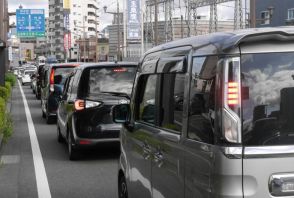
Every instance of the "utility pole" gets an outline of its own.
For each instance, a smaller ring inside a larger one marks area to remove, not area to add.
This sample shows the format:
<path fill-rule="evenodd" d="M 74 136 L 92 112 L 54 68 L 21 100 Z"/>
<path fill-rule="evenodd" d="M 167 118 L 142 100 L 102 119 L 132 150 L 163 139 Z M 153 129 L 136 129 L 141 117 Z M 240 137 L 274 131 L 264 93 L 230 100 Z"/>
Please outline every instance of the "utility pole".
<path fill-rule="evenodd" d="M 120 16 L 119 9 L 119 4 L 118 0 L 117 1 L 117 18 L 118 22 L 117 20 L 118 26 L 118 32 L 116 33 L 118 33 L 117 37 L 118 35 L 118 39 L 117 54 L 117 59 L 118 61 L 122 60 L 120 58 L 120 18 L 119 14 Z"/>
<path fill-rule="evenodd" d="M 98 22 L 97 17 L 98 19 L 97 13 L 97 9 L 98 9 L 96 6 L 95 11 L 95 20 L 96 18 L 95 23 L 95 62 L 98 62 L 99 60 L 99 56 L 97 48 L 98 46 L 98 29 L 97 31 Z"/>
<path fill-rule="evenodd" d="M 84 61 L 82 62 L 86 62 L 86 43 L 85 28 L 85 24 L 86 16 L 84 16 L 83 23 L 83 55 Z"/>
<path fill-rule="evenodd" d="M 155 46 L 159 45 L 158 44 L 158 5 L 157 0 L 154 0 L 155 11 L 154 16 L 155 14 L 155 28 L 154 32 L 155 42 Z"/>

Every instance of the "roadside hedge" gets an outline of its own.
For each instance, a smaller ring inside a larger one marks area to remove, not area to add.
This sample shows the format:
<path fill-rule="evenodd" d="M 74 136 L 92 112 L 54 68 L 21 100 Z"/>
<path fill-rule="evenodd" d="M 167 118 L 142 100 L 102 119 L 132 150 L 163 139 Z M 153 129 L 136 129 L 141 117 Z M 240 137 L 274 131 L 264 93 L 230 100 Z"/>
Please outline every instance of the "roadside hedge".
<path fill-rule="evenodd" d="M 6 81 L 10 82 L 12 87 L 15 85 L 17 80 L 15 75 L 13 73 L 9 73 L 9 72 L 5 74 L 5 81 Z"/>
<path fill-rule="evenodd" d="M 8 101 L 9 96 L 9 92 L 7 88 L 0 86 L 0 97 L 4 99 L 6 103 L 7 99 Z"/>
<path fill-rule="evenodd" d="M 12 134 L 13 130 L 13 123 L 9 112 L 6 111 L 6 103 L 11 95 L 12 91 L 12 86 L 14 86 L 15 85 L 17 80 L 14 74 L 10 73 L 6 73 L 5 76 L 5 86 L 0 86 L 0 134 L 4 135 L 3 136 L 3 140 L 5 143 Z"/>

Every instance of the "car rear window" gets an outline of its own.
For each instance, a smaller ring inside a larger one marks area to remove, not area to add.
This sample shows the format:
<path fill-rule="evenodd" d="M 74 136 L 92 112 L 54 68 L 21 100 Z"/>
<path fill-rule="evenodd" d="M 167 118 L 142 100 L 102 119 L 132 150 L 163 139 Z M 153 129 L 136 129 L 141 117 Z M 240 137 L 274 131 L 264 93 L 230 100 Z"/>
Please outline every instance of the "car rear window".
<path fill-rule="evenodd" d="M 249 54 L 242 55 L 241 75 L 242 79 L 242 100 L 243 142 L 246 145 L 258 146 L 263 145 L 285 145 L 294 144 L 294 60 L 294 52 L 285 52 L 283 53 Z"/>
<path fill-rule="evenodd" d="M 73 70 L 76 67 L 72 66 L 68 66 L 66 67 L 62 67 L 54 68 L 54 79 L 57 79 L 58 77 L 58 80 L 55 80 L 55 84 L 59 84 L 62 85 L 64 84 L 67 77 Z"/>
<path fill-rule="evenodd" d="M 110 67 L 108 68 L 91 68 L 89 71 L 88 84 L 87 95 L 89 96 L 94 95 L 101 92 L 106 93 L 124 93 L 130 95 L 132 91 L 133 82 L 136 69 L 135 67 Z"/>

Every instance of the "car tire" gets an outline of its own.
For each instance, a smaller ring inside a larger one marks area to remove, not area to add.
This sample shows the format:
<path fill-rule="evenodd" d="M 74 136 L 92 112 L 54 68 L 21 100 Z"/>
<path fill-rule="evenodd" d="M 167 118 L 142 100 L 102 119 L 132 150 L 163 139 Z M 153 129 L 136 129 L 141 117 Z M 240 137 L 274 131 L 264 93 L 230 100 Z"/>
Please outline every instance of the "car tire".
<path fill-rule="evenodd" d="M 121 198 L 128 198 L 127 186 L 126 181 L 124 176 L 120 175 L 119 177 L 118 184 L 118 197 Z"/>
<path fill-rule="evenodd" d="M 77 149 L 73 146 L 72 142 L 72 138 L 70 134 L 70 132 L 68 132 L 67 137 L 67 141 L 68 153 L 68 157 L 70 161 L 74 161 L 78 159 L 78 158 L 77 154 L 78 156 Z"/>
<path fill-rule="evenodd" d="M 46 123 L 48 124 L 52 124 L 54 122 L 54 118 L 51 116 L 47 114 L 49 113 L 46 113 Z"/>
<path fill-rule="evenodd" d="M 77 156 L 77 149 L 73 146 L 72 142 L 72 138 L 69 132 L 68 131 L 67 140 L 68 144 L 68 148 L 69 160 L 74 161 L 78 159 Z"/>
<path fill-rule="evenodd" d="M 59 143 L 63 143 L 64 142 L 64 138 L 62 136 L 60 130 L 60 128 L 57 123 L 57 140 Z"/>

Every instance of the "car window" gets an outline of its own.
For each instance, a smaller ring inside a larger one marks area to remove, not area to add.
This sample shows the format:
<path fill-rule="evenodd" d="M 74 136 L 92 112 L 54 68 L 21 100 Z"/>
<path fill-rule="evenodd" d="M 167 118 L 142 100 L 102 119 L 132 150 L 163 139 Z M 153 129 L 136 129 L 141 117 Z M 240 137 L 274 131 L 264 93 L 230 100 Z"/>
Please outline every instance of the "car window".
<path fill-rule="evenodd" d="M 131 95 L 133 83 L 134 78 L 136 69 L 135 67 L 111 67 L 109 68 L 91 68 L 89 72 L 87 95 L 88 96 L 98 94 L 102 92 L 109 93 L 127 93 L 125 94 Z"/>
<path fill-rule="evenodd" d="M 141 82 L 144 83 L 145 83 L 145 85 L 144 90 L 140 93 L 142 93 L 139 105 L 139 120 L 147 123 L 154 124 L 155 124 L 155 99 L 156 93 L 157 75 L 150 75 L 146 77 L 144 77 L 145 82 Z"/>
<path fill-rule="evenodd" d="M 161 99 L 161 108 L 160 127 L 167 129 L 173 130 L 174 131 L 181 132 L 182 128 L 183 108 L 184 93 L 185 79 L 185 74 L 175 73 L 171 73 L 173 74 L 165 74 L 161 75 L 162 79 L 161 91 L 160 91 L 162 96 Z"/>
<path fill-rule="evenodd" d="M 218 59 L 216 56 L 210 56 L 208 57 L 196 57 L 193 59 L 192 76 L 190 87 L 189 106 L 188 132 L 188 138 L 198 141 L 213 144 L 213 137 L 215 110 L 215 83 L 216 67 Z"/>
<path fill-rule="evenodd" d="M 58 79 L 58 81 L 55 81 L 55 84 L 63 85 L 65 81 L 65 80 L 69 74 L 73 71 L 74 67 L 62 67 L 64 68 L 60 67 L 62 68 L 56 67 L 58 68 L 54 68 L 54 79 Z"/>
<path fill-rule="evenodd" d="M 294 78 L 293 71 L 294 69 L 293 52 L 282 52 L 280 53 L 266 53 L 246 54 L 241 56 L 242 66 L 241 73 L 242 71 L 242 117 L 243 125 L 242 129 L 243 133 L 243 144 L 247 146 L 280 145 L 292 145 L 294 141 L 294 124 L 293 120 L 294 116 Z"/>

